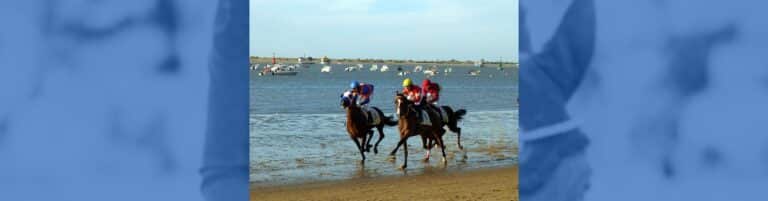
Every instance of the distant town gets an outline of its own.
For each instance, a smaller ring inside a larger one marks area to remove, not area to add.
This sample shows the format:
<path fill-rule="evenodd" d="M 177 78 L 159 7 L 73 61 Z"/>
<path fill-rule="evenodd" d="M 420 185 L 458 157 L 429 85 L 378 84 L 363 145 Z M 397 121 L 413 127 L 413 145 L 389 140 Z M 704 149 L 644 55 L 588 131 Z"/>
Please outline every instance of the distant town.
<path fill-rule="evenodd" d="M 502 67 L 518 67 L 518 63 L 513 61 L 494 60 L 485 60 L 483 59 L 474 61 L 470 60 L 457 60 L 453 59 L 449 60 L 408 60 L 386 59 L 356 58 L 358 59 L 342 58 L 333 58 L 323 57 L 319 58 L 307 57 L 275 57 L 267 56 L 269 57 L 250 56 L 250 64 L 263 63 L 273 63 L 273 58 L 275 63 L 292 64 L 341 64 L 345 65 L 358 64 L 377 64 L 422 65 L 464 66 L 468 65 L 479 66 L 487 66 L 498 67 L 500 63 Z"/>

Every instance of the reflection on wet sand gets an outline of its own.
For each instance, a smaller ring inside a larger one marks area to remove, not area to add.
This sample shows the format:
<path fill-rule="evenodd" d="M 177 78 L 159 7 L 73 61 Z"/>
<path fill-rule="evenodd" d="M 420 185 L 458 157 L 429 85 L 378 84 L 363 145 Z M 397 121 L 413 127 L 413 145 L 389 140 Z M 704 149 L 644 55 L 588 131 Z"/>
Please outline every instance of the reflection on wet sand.
<path fill-rule="evenodd" d="M 414 137 L 408 139 L 409 165 L 408 170 L 400 170 L 399 166 L 403 156 L 403 148 L 396 153 L 394 162 L 388 154 L 392 150 L 399 139 L 396 128 L 384 128 L 385 137 L 380 145 L 378 155 L 371 152 L 366 153 L 366 160 L 364 165 L 359 164 L 359 156 L 354 145 L 343 130 L 343 114 L 282 114 L 266 115 L 252 114 L 253 127 L 260 127 L 258 135 L 251 135 L 251 180 L 252 185 L 259 186 L 287 185 L 301 183 L 334 180 L 427 174 L 431 174 L 515 165 L 517 161 L 517 131 L 515 118 L 517 111 L 477 111 L 470 113 L 462 124 L 462 142 L 465 150 L 458 150 L 456 133 L 448 132 L 444 135 L 447 164 L 443 165 L 440 148 L 432 148 L 429 161 L 422 161 L 426 152 L 422 147 L 420 138 Z M 296 132 L 293 127 L 313 127 L 313 132 Z"/>

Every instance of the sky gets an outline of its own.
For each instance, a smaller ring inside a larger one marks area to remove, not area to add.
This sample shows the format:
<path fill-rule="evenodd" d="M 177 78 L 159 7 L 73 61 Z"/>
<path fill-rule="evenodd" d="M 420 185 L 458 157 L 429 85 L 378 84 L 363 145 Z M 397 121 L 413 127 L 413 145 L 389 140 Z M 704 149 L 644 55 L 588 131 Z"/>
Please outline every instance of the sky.
<path fill-rule="evenodd" d="M 498 60 L 500 57 L 506 61 L 517 60 L 518 38 L 518 0 L 329 0 L 250 0 L 250 55 L 255 56 L 271 56 L 273 52 L 279 57 L 297 57 L 305 55 L 317 58 L 324 56 L 331 58 L 378 58 L 385 59 L 446 60 L 450 59 L 465 60 Z"/>

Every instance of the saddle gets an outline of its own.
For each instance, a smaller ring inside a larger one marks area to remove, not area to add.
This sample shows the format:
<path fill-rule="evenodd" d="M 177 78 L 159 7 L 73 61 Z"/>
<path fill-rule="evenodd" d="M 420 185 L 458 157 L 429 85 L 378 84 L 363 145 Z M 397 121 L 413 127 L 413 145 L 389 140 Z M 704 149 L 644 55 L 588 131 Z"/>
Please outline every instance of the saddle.
<path fill-rule="evenodd" d="M 423 109 L 420 111 L 421 115 L 420 124 L 427 126 L 431 126 L 432 124 L 429 114 L 429 112 L 425 109 Z"/>
<path fill-rule="evenodd" d="M 422 109 L 421 114 L 422 118 L 420 122 L 423 125 L 431 126 L 430 112 L 426 110 L 430 110 L 434 112 L 436 116 L 442 120 L 442 122 L 447 124 L 449 122 L 448 118 L 448 114 L 444 110 L 439 107 L 435 106 L 434 107 L 430 106 L 427 106 Z"/>
<path fill-rule="evenodd" d="M 363 111 L 363 113 L 369 125 L 377 125 L 381 123 L 381 118 L 379 114 L 376 110 L 368 108 L 369 107 L 361 107 L 361 111 Z"/>

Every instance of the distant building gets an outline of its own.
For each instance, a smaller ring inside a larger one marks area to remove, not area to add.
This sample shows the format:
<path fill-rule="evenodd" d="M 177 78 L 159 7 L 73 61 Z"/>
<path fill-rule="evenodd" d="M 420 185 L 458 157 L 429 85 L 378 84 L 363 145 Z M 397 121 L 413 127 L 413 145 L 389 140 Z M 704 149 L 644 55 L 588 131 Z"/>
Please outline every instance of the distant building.
<path fill-rule="evenodd" d="M 320 63 L 323 64 L 330 64 L 331 62 L 331 60 L 326 56 L 325 56 L 322 58 L 321 59 Z"/>
<path fill-rule="evenodd" d="M 474 65 L 477 67 L 483 67 L 483 66 L 485 63 L 484 59 L 480 59 L 482 60 L 476 61 Z"/>

